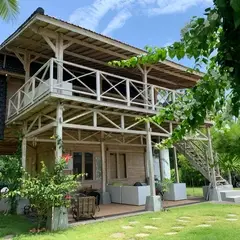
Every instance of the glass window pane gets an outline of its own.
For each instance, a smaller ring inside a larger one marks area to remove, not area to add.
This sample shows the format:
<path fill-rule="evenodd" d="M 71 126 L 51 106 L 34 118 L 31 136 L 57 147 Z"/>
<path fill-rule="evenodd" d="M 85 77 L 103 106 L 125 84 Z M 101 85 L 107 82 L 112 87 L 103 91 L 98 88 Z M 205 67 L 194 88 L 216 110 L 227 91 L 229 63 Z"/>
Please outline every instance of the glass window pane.
<path fill-rule="evenodd" d="M 76 174 L 82 174 L 82 153 L 80 152 L 75 152 L 73 155 L 73 173 Z"/>
<path fill-rule="evenodd" d="M 119 172 L 120 176 L 118 177 L 122 178 L 120 179 L 127 178 L 126 165 L 126 154 L 119 154 Z"/>
<path fill-rule="evenodd" d="M 110 179 L 116 179 L 117 177 L 117 154 L 115 153 L 110 153 Z"/>
<path fill-rule="evenodd" d="M 93 180 L 93 154 L 91 153 L 85 153 L 85 171 L 86 175 L 85 176 L 85 180 Z"/>

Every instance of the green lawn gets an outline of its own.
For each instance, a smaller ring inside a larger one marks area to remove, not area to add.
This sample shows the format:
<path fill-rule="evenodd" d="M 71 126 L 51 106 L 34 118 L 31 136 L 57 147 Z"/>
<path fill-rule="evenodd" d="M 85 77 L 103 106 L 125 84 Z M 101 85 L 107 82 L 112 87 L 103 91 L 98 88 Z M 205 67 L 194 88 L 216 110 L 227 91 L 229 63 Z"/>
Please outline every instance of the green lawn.
<path fill-rule="evenodd" d="M 204 197 L 203 196 L 203 194 L 202 187 L 187 187 L 187 196 Z"/>
<path fill-rule="evenodd" d="M 228 205 L 205 203 L 202 204 L 187 206 L 179 208 L 174 208 L 166 212 L 153 213 L 132 217 L 92 224 L 75 227 L 62 232 L 52 233 L 48 233 L 37 235 L 26 234 L 27 224 L 24 224 L 22 218 L 17 222 L 18 227 L 15 226 L 17 219 L 9 217 L 0 216 L 0 236 L 4 235 L 2 231 L 6 233 L 20 233 L 22 230 L 22 234 L 15 238 L 19 240 L 65 240 L 76 239 L 99 240 L 103 240 L 114 239 L 112 235 L 117 233 L 121 237 L 115 239 L 139 239 L 141 239 L 134 235 L 141 233 L 146 233 L 150 235 L 142 239 L 163 240 L 165 239 L 170 240 L 218 240 L 222 239 L 226 240 L 235 239 L 239 239 L 240 233 L 240 205 Z M 177 232 L 177 234 L 172 236 L 164 235 L 169 232 Z M 170 228 L 183 225 L 183 228 L 174 230 Z M 236 221 L 227 221 L 226 218 L 234 218 L 239 219 Z M 199 224 L 209 224 L 209 227 L 198 227 Z M 132 229 L 123 229 L 122 226 L 128 226 L 132 225 Z M 182 217 L 188 217 L 191 219 L 186 219 L 180 222 L 178 220 Z M 158 229 L 146 229 L 145 226 L 152 226 Z M 236 214 L 236 217 L 227 217 L 228 214 Z M 130 224 L 131 221 L 137 221 L 137 224 Z"/>
<path fill-rule="evenodd" d="M 5 216 L 0 213 L 0 239 L 5 236 L 8 235 L 14 234 L 16 235 L 24 233 L 29 231 L 29 230 L 32 226 L 32 224 L 28 221 L 26 221 L 26 218 L 21 216 L 9 216 L 11 215 Z"/>
<path fill-rule="evenodd" d="M 187 187 L 187 196 L 204 197 L 203 196 L 203 194 L 202 187 Z M 240 188 L 234 188 L 234 190 L 240 190 Z"/>

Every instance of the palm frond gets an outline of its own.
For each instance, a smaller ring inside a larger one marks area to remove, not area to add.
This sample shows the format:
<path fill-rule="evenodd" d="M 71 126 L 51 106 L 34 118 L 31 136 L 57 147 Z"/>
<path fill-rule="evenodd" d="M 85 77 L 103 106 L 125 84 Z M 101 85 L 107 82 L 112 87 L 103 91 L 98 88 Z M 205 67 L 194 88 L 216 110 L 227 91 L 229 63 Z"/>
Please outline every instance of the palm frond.
<path fill-rule="evenodd" d="M 15 18 L 19 11 L 19 9 L 18 0 L 0 0 L 0 18 L 5 19 L 3 20 L 8 20 L 14 18 Z"/>

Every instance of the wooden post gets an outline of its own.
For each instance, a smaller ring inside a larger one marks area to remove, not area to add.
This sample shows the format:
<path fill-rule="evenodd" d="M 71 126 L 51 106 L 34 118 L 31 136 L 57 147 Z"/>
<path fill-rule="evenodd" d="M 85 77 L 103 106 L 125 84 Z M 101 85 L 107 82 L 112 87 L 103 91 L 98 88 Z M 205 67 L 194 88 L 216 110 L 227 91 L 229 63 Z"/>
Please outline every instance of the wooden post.
<path fill-rule="evenodd" d="M 27 122 L 24 122 L 23 125 L 23 130 L 22 135 L 23 133 L 22 142 L 22 166 L 25 171 L 26 169 L 26 162 L 27 146 L 27 140 L 25 136 L 27 132 Z"/>
<path fill-rule="evenodd" d="M 148 109 L 148 88 L 147 81 L 148 83 L 147 79 L 147 76 L 148 72 L 146 68 L 146 66 L 144 66 L 143 73 L 144 90 L 144 95 L 145 99 L 144 100 L 145 108 Z"/>
<path fill-rule="evenodd" d="M 128 78 L 126 81 L 126 92 L 127 106 L 130 106 L 131 105 L 131 101 L 130 88 L 130 82 Z"/>
<path fill-rule="evenodd" d="M 56 161 L 58 161 L 60 160 L 62 156 L 63 140 L 63 125 L 62 127 L 63 119 L 63 107 L 60 102 L 59 102 L 57 106 L 56 115 Z"/>
<path fill-rule="evenodd" d="M 63 55 L 64 51 L 63 42 L 63 38 L 61 34 L 59 33 L 57 38 L 56 41 L 56 45 L 55 58 L 56 56 L 57 60 L 60 60 L 60 62 L 58 62 L 57 67 L 57 77 L 58 87 L 62 88 L 63 86 L 62 87 L 63 77 L 63 63 L 61 61 L 63 61 Z M 58 90 L 58 91 L 61 95 L 62 90 Z"/>
<path fill-rule="evenodd" d="M 106 192 L 106 164 L 105 149 L 104 136 L 104 132 L 101 132 L 101 153 L 102 169 L 102 192 Z"/>
<path fill-rule="evenodd" d="M 27 51 L 24 55 L 24 62 L 25 78 L 25 82 L 27 82 L 29 80 L 30 76 L 30 69 L 31 59 L 30 61 L 31 56 Z"/>
<path fill-rule="evenodd" d="M 101 101 L 101 76 L 99 71 L 97 71 L 96 74 L 96 88 L 97 100 L 100 101 Z"/>
<path fill-rule="evenodd" d="M 152 148 L 151 133 L 150 124 L 148 121 L 146 124 L 147 136 L 146 135 L 147 144 L 147 160 L 149 164 L 149 178 L 150 188 L 151 196 L 155 196 L 156 194 L 155 184 L 154 173 L 154 168 L 153 157 Z"/>
<path fill-rule="evenodd" d="M 49 64 L 50 64 L 50 92 L 53 92 L 54 86 L 54 80 L 53 82 L 54 76 L 54 61 L 52 57 Z"/>
<path fill-rule="evenodd" d="M 209 156 L 211 166 L 211 170 L 212 174 L 211 173 L 212 180 L 212 184 L 214 188 L 217 186 L 216 181 L 215 164 L 214 157 L 213 155 L 212 144 L 210 129 L 210 127 L 207 127 L 208 144 Z"/>
<path fill-rule="evenodd" d="M 174 157 L 174 161 L 175 171 L 175 175 L 176 183 L 179 183 L 180 182 L 179 179 L 178 165 L 177 156 L 177 152 L 176 147 L 173 147 Z"/>
<path fill-rule="evenodd" d="M 155 88 L 152 84 L 151 89 L 151 100 L 152 110 L 155 110 Z"/>

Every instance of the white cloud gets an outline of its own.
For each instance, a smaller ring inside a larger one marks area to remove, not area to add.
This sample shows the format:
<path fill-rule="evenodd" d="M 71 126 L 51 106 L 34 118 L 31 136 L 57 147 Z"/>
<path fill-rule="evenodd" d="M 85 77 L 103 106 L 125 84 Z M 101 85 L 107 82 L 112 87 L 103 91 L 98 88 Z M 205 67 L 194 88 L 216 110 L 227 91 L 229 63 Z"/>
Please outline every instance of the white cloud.
<path fill-rule="evenodd" d="M 133 16 L 139 14 L 150 16 L 154 16 L 164 14 L 170 14 L 179 12 L 183 12 L 191 7 L 199 5 L 211 5 L 213 1 L 211 0 L 94 0 L 93 4 L 88 6 L 76 9 L 69 17 L 70 22 L 81 26 L 94 31 L 98 31 L 99 24 L 105 15 L 114 10 L 116 13 L 115 17 L 108 23 L 107 27 L 103 30 L 103 34 L 110 34 L 115 30 L 123 27 L 127 20 Z"/>
<path fill-rule="evenodd" d="M 148 15 L 153 16 L 153 15 L 170 14 L 179 12 L 183 12 L 187 10 L 191 7 L 196 6 L 202 4 L 212 4 L 212 0 L 158 0 L 157 3 L 158 6 L 153 8 L 150 8 L 146 11 L 148 11 Z"/>
<path fill-rule="evenodd" d="M 124 9 L 120 11 L 110 22 L 107 26 L 102 33 L 102 34 L 107 35 L 114 31 L 115 30 L 119 28 L 123 27 L 127 20 L 132 16 L 131 12 L 125 9 Z"/>
<path fill-rule="evenodd" d="M 125 6 L 128 6 L 133 2 L 135 1 L 131 0 L 95 0 L 93 4 L 92 5 L 76 9 L 70 16 L 70 22 L 88 29 L 95 31 L 97 28 L 101 19 L 111 10 L 113 10 L 121 8 Z"/>

